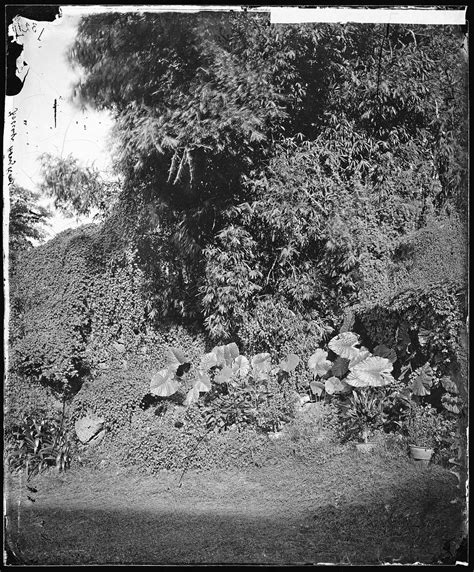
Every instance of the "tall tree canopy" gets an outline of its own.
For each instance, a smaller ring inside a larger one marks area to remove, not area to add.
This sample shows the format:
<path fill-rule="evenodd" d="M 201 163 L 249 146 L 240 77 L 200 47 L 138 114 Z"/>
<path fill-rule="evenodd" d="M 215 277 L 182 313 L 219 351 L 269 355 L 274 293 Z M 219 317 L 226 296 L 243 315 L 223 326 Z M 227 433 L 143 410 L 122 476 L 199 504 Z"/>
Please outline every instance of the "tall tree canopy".
<path fill-rule="evenodd" d="M 345 308 L 387 281 L 387 265 L 401 237 L 423 225 L 429 213 L 462 207 L 466 176 L 466 63 L 462 53 L 462 32 L 453 27 L 366 25 L 270 25 L 268 15 L 223 13 L 175 14 L 104 14 L 83 18 L 69 58 L 85 72 L 74 93 L 85 104 L 111 111 L 115 118 L 115 161 L 125 183 L 114 213 L 149 275 L 151 298 L 157 314 L 203 319 L 208 330 L 216 338 L 227 339 L 265 327 L 269 304 L 283 315 L 299 316 L 307 329 L 320 336 L 340 323 Z"/>

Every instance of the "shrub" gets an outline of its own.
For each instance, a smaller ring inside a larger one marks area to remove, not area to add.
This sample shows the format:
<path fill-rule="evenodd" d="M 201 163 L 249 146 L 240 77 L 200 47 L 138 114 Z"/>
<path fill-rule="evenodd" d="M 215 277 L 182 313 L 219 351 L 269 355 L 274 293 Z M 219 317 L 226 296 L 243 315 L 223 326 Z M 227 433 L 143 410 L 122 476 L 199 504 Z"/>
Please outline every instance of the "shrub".
<path fill-rule="evenodd" d="M 280 430 L 281 426 L 293 418 L 295 411 L 295 402 L 293 384 L 287 384 L 285 388 L 275 374 L 270 374 L 268 379 L 257 383 L 251 378 L 233 387 L 218 386 L 206 394 L 202 404 L 197 405 L 201 414 L 204 418 L 207 426 L 216 432 L 225 431 L 231 428 L 241 429 L 247 426 L 266 433 Z"/>
<path fill-rule="evenodd" d="M 330 323 L 320 318 L 316 312 L 307 312 L 303 315 L 296 311 L 291 310 L 283 301 L 269 297 L 256 301 L 254 308 L 248 311 L 242 318 L 242 324 L 238 332 L 239 339 L 245 352 L 253 354 L 261 352 L 269 352 L 274 358 L 291 353 L 298 355 L 305 362 L 309 357 L 313 348 L 318 346 L 332 330 Z M 305 387 L 309 381 L 308 372 L 302 368 L 298 368 L 294 373 L 296 384 L 299 390 Z"/>
<path fill-rule="evenodd" d="M 409 234 L 399 241 L 393 252 L 392 265 L 387 274 L 391 287 L 377 298 L 354 307 L 356 316 L 355 327 L 362 336 L 366 344 L 384 344 L 397 350 L 400 365 L 409 355 L 413 370 L 427 362 L 438 368 L 440 375 L 449 375 L 459 357 L 460 341 L 467 312 L 466 286 L 467 282 L 467 227 L 455 215 L 430 216 L 425 226 Z"/>
<path fill-rule="evenodd" d="M 54 466 L 60 471 L 64 471 L 70 466 L 71 458 L 71 447 L 67 433 L 59 421 L 52 419 L 37 419 L 33 417 L 27 417 L 18 426 L 14 427 L 8 432 L 6 441 L 7 445 L 6 449 L 7 463 L 11 469 L 26 469 L 28 477 L 40 472 L 48 466 Z"/>

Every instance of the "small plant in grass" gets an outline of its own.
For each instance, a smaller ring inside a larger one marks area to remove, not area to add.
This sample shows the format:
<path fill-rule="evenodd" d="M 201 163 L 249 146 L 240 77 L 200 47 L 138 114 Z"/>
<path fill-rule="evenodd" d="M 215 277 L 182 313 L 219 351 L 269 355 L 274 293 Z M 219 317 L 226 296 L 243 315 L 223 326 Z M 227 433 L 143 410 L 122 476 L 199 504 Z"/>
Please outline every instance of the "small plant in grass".
<path fill-rule="evenodd" d="M 385 415 L 383 409 L 383 402 L 380 396 L 376 394 L 372 388 L 364 388 L 356 392 L 357 391 L 353 391 L 350 397 L 339 404 L 339 410 L 345 435 L 345 440 L 352 438 L 368 443 L 370 437 L 372 437 L 376 431 L 382 429 L 385 421 Z"/>

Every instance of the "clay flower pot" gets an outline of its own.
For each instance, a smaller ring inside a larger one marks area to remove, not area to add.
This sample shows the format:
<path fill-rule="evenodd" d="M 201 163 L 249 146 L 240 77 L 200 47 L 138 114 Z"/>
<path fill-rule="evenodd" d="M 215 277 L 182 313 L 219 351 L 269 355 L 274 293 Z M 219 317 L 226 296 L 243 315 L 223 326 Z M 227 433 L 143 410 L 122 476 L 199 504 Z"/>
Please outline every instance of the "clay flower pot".
<path fill-rule="evenodd" d="M 410 445 L 410 450 L 411 456 L 415 461 L 419 462 L 424 465 L 428 465 L 434 452 L 434 450 L 430 448 L 426 447 L 421 447 L 414 445 Z"/>

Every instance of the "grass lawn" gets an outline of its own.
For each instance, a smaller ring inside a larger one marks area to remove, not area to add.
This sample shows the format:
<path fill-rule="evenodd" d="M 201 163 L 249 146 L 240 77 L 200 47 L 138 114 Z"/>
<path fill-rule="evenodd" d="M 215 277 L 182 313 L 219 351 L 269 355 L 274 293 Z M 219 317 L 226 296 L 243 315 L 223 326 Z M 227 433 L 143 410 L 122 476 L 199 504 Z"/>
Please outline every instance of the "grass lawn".
<path fill-rule="evenodd" d="M 181 472 L 164 472 L 154 476 L 145 476 L 134 471 L 114 467 L 73 469 L 62 475 L 54 472 L 37 476 L 29 483 L 39 491 L 30 495 L 34 501 L 26 499 L 25 488 L 20 495 L 18 476 L 7 478 L 7 539 L 20 564 L 31 565 L 118 564 L 257 564 L 295 565 L 323 563 L 376 564 L 388 562 L 437 564 L 449 555 L 449 547 L 458 540 L 463 517 L 454 475 L 439 466 L 418 466 L 408 459 L 387 457 L 382 454 L 360 455 L 347 446 L 338 448 L 322 463 L 280 459 L 276 464 L 236 471 L 186 472 L 179 487 Z M 19 520 L 18 515 L 19 493 L 21 498 Z"/>

